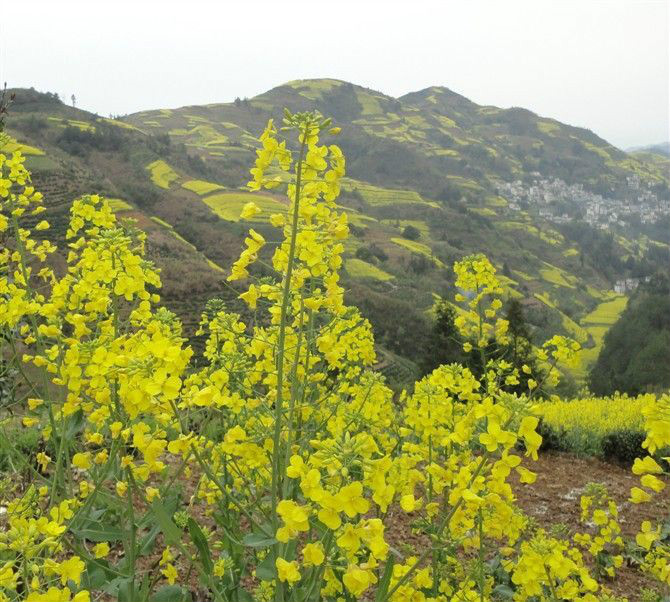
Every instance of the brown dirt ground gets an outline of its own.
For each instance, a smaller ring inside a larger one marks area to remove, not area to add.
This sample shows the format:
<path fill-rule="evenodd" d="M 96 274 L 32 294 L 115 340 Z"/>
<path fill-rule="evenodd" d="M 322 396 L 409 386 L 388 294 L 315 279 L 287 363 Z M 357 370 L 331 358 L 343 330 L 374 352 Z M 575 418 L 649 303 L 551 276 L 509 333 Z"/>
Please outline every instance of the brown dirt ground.
<path fill-rule="evenodd" d="M 580 497 L 586 485 L 592 482 L 604 484 L 619 507 L 619 521 L 625 539 L 634 539 L 642 521 L 646 519 L 657 520 L 670 515 L 670 488 L 656 495 L 650 503 L 637 505 L 628 501 L 631 488 L 639 484 L 639 478 L 632 474 L 630 468 L 610 463 L 594 458 L 582 458 L 566 453 L 546 453 L 541 454 L 537 462 L 526 462 L 527 467 L 537 473 L 537 481 L 530 485 L 519 485 L 515 487 L 520 506 L 541 525 L 548 528 L 553 524 L 562 523 L 572 532 L 578 530 L 580 515 Z M 628 597 L 630 602 L 639 601 L 642 589 L 654 587 L 654 582 L 642 574 L 637 568 L 627 563 L 618 572 L 617 576 L 606 584 L 615 595 Z"/>
<path fill-rule="evenodd" d="M 639 505 L 628 502 L 631 487 L 639 485 L 639 478 L 632 474 L 630 468 L 610 463 L 594 458 L 581 458 L 568 453 L 543 452 L 536 461 L 524 460 L 524 465 L 538 474 L 534 484 L 520 484 L 517 479 L 510 477 L 520 507 L 542 527 L 549 530 L 557 524 L 564 525 L 570 534 L 585 530 L 580 524 L 580 498 L 587 484 L 598 483 L 605 485 L 619 508 L 619 520 L 625 541 L 633 540 L 643 519 L 657 520 L 661 517 L 670 517 L 670 488 L 654 497 L 651 503 Z M 643 588 L 659 589 L 657 583 L 640 572 L 628 559 L 613 579 L 599 579 L 614 595 L 628 598 L 629 602 L 638 602 Z M 391 545 L 402 551 L 409 546 L 420 552 L 427 544 L 425 538 L 413 532 L 411 526 L 412 516 L 397 512 L 388 516 L 389 529 L 387 535 Z"/>
<path fill-rule="evenodd" d="M 595 458 L 582 458 L 566 453 L 543 452 L 536 463 L 526 459 L 523 464 L 538 475 L 534 484 L 521 484 L 511 479 L 520 507 L 530 516 L 536 519 L 539 525 L 549 530 L 555 524 L 563 524 L 571 534 L 580 529 L 580 498 L 586 485 L 593 482 L 605 485 L 619 507 L 619 519 L 625 540 L 634 539 L 642 520 L 670 516 L 670 487 L 660 494 L 656 495 L 651 503 L 639 505 L 631 504 L 628 500 L 631 488 L 640 482 L 628 467 L 605 462 Z M 414 533 L 411 526 L 414 516 L 398 511 L 392 511 L 385 521 L 388 525 L 387 538 L 392 546 L 406 555 L 412 548 L 415 554 L 425 548 L 428 542 L 424 536 Z M 643 588 L 659 588 L 653 581 L 641 573 L 638 568 L 627 562 L 617 573 L 615 578 L 604 583 L 614 595 L 628 598 L 629 602 L 639 602 Z M 207 595 L 198 582 L 197 575 L 192 573 L 187 581 L 196 600 L 207 600 Z M 140 569 L 147 569 L 157 558 L 143 558 Z M 212 523 L 208 517 L 198 516 L 198 520 L 203 526 Z M 191 490 L 195 481 L 193 476 L 186 488 Z M 102 596 L 105 601 L 112 599 Z"/>

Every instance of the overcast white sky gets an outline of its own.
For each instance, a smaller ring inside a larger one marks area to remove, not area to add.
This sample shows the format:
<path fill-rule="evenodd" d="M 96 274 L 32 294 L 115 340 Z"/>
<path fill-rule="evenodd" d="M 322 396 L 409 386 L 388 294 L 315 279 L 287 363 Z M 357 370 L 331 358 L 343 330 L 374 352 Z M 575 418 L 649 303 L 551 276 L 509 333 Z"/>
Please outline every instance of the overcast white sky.
<path fill-rule="evenodd" d="M 482 104 L 526 107 L 540 114 L 588 128 L 621 147 L 669 140 L 669 0 L 210 0 L 23 0 L 17 3 L 0 0 L 0 82 L 57 92 L 68 99 L 74 92 L 81 107 L 103 114 L 121 114 L 147 109 L 229 101 L 237 97 L 250 97 L 292 79 L 333 76 L 397 96 L 433 85 L 444 85 Z"/>

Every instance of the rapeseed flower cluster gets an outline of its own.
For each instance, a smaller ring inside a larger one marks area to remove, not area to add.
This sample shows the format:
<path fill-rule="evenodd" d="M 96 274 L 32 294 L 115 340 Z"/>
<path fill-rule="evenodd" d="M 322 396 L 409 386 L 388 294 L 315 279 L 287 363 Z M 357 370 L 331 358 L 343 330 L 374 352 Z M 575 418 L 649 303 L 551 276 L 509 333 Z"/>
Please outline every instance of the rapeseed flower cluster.
<path fill-rule="evenodd" d="M 642 414 L 644 418 L 644 428 L 647 435 L 643 445 L 649 455 L 636 459 L 632 469 L 634 474 L 640 477 L 640 487 L 631 488 L 631 502 L 636 503 L 645 503 L 651 500 L 653 495 L 659 494 L 666 489 L 666 482 L 659 477 L 669 474 L 670 457 L 663 455 L 662 464 L 653 457 L 660 452 L 668 453 L 670 449 L 670 395 L 665 394 L 659 397 L 648 396 L 642 408 Z M 670 586 L 670 544 L 661 524 L 655 524 L 649 520 L 644 520 L 640 526 L 640 531 L 636 537 L 636 542 L 645 552 L 643 568 L 666 586 Z"/>

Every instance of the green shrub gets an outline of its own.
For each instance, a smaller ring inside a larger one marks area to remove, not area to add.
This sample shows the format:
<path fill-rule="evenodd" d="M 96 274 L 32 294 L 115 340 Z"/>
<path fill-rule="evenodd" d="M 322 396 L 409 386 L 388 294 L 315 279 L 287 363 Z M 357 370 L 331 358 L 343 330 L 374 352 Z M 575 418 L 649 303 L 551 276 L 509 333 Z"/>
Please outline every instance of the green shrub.
<path fill-rule="evenodd" d="M 542 451 L 570 451 L 570 446 L 567 440 L 567 434 L 565 430 L 566 429 L 554 427 L 541 419 L 536 430 L 542 437 L 542 443 L 540 449 Z"/>
<path fill-rule="evenodd" d="M 603 457 L 608 460 L 612 460 L 627 465 L 632 464 L 636 458 L 646 456 L 646 451 L 641 447 L 646 435 L 642 431 L 630 429 L 625 429 L 612 432 L 603 437 L 601 445 Z"/>
<path fill-rule="evenodd" d="M 21 464 L 24 458 L 33 456 L 40 446 L 41 438 L 39 430 L 35 428 L 24 428 L 17 424 L 5 428 L 4 432 L 0 431 L 0 472 L 12 469 L 22 469 Z"/>

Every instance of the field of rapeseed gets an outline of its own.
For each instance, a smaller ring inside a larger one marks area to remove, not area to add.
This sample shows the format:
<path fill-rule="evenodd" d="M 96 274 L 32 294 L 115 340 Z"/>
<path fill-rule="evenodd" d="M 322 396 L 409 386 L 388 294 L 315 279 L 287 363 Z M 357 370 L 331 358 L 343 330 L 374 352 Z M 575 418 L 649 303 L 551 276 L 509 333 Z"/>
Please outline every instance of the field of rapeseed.
<path fill-rule="evenodd" d="M 644 422 L 642 410 L 655 396 L 645 395 L 633 398 L 624 395 L 607 398 L 584 398 L 569 400 L 545 402 L 539 405 L 538 410 L 544 424 L 545 445 L 579 454 L 603 456 L 613 456 L 625 461 L 631 461 L 636 453 L 642 453 L 641 445 L 644 438 Z"/>
<path fill-rule="evenodd" d="M 559 335 L 547 341 L 537 355 L 548 367 L 520 397 L 504 389 L 519 382 L 519 371 L 503 359 L 486 358 L 492 342 L 507 340 L 507 322 L 500 317 L 503 290 L 491 263 L 482 255 L 467 256 L 453 266 L 462 310 L 456 323 L 470 350 L 479 350 L 485 370 L 480 379 L 461 365 L 440 366 L 396 402 L 383 377 L 372 370 L 375 354 L 370 324 L 345 303 L 339 278 L 348 220 L 335 204 L 346 162 L 338 146 L 319 142 L 339 132 L 319 115 L 287 113 L 280 129 L 270 122 L 262 135 L 249 189 L 285 189 L 290 211 L 268 216 L 277 233 L 270 241 L 252 228 L 228 279 L 245 283 L 241 296 L 256 317 L 249 325 L 216 300 L 203 309 L 200 333 L 207 338 L 204 353 L 196 364 L 177 318 L 159 305 L 160 276 L 144 255 L 144 233 L 116 217 L 105 200 L 93 194 L 73 201 L 67 239 L 67 269 L 57 275 L 46 260 L 57 249 L 38 235 L 47 228 L 41 194 L 33 188 L 21 154 L 0 155 L 0 317 L 4 360 L 16 370 L 16 396 L 0 417 L 40 431 L 41 445 L 33 453 L 14 453 L 15 469 L 2 477 L 0 493 L 0 602 L 84 602 L 106 596 L 120 600 L 315 601 L 522 601 L 611 600 L 606 583 L 623 561 L 617 508 L 603 489 L 590 490 L 581 500 L 583 527 L 573 538 L 539 528 L 517 507 L 511 476 L 515 472 L 522 488 L 536 477 L 521 461 L 536 458 L 541 443 L 534 397 L 556 373 L 555 365 L 574 363 L 579 345 Z M 645 520 L 635 543 L 644 555 L 643 568 L 659 579 L 659 589 L 670 586 L 670 548 L 659 523 Z M 670 442 L 670 398 L 646 398 L 641 408 L 646 448 L 652 454 Z M 663 490 L 662 467 L 649 455 L 632 466 L 641 483 L 630 494 L 640 504 Z M 417 538 L 398 549 L 389 543 L 390 516 L 406 515 Z M 255 278 L 251 265 L 264 260 L 267 248 L 271 250 L 265 276 Z M 251 200 L 242 210 L 242 219 L 252 219 L 263 210 Z"/>

